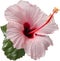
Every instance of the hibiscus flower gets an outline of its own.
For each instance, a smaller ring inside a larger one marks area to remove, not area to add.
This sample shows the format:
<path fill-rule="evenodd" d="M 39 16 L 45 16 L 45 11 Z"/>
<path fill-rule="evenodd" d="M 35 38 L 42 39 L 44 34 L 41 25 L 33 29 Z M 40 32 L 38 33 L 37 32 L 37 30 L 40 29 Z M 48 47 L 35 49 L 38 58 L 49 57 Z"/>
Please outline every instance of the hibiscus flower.
<path fill-rule="evenodd" d="M 57 13 L 58 9 L 57 8 L 53 9 L 53 11 L 49 16 L 47 15 L 42 11 L 41 12 L 41 8 L 40 10 L 36 5 L 32 5 L 28 2 L 24 1 L 21 1 L 17 3 L 18 4 L 13 5 L 6 9 L 8 10 L 5 11 L 5 15 L 8 21 L 7 27 L 7 31 L 6 34 L 7 38 L 11 40 L 13 44 L 14 48 L 19 49 L 23 48 L 28 55 L 32 57 L 31 58 L 35 59 L 39 59 L 40 57 L 44 56 L 46 49 L 47 51 L 48 46 L 53 45 L 53 44 L 50 38 L 45 34 L 50 34 L 57 29 L 58 29 L 58 27 L 55 22 L 53 17 L 54 13 Z"/>

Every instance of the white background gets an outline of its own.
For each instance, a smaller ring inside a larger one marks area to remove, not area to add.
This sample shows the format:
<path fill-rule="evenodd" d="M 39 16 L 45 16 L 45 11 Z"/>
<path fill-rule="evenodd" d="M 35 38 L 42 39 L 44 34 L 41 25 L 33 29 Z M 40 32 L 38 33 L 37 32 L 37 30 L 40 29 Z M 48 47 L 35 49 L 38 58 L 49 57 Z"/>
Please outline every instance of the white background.
<path fill-rule="evenodd" d="M 54 45 L 49 47 L 48 50 L 48 52 L 47 50 L 45 56 L 38 60 L 36 61 L 60 61 L 60 12 L 59 12 L 54 16 L 56 17 L 54 17 L 57 24 L 58 24 L 59 30 L 58 30 L 52 34 L 51 33 L 50 37 L 53 41 Z M 55 6 L 59 8 L 60 8 L 60 0 L 26 0 L 29 1 L 31 3 L 36 5 L 42 9 L 45 13 L 49 15 L 49 14 Z M 0 0 L 0 26 L 2 26 L 6 24 L 7 22 L 5 18 L 4 13 L 7 7 L 8 7 L 18 2 L 20 0 Z M 4 37 L 0 29 L 0 61 L 12 61 L 8 59 L 7 60 L 6 56 L 5 56 L 3 51 L 2 50 L 2 44 Z M 29 57 L 29 56 L 26 55 L 22 58 L 15 61 L 35 61 Z"/>

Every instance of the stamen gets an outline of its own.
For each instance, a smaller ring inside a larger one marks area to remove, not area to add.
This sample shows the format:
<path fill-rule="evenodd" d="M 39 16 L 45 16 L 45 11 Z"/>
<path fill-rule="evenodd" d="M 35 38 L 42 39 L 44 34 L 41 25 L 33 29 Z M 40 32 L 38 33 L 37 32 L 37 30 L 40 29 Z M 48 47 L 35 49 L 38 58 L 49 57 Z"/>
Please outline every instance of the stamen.
<path fill-rule="evenodd" d="M 57 13 L 60 9 L 59 9 L 55 7 L 53 10 L 54 13 Z"/>
<path fill-rule="evenodd" d="M 41 29 L 48 24 L 51 20 L 54 14 L 58 12 L 59 10 L 59 9 L 55 7 L 53 10 L 53 13 L 49 15 L 48 19 L 46 21 L 43 25 L 36 29 L 30 32 L 29 33 L 29 34 L 34 33 L 39 30 Z"/>

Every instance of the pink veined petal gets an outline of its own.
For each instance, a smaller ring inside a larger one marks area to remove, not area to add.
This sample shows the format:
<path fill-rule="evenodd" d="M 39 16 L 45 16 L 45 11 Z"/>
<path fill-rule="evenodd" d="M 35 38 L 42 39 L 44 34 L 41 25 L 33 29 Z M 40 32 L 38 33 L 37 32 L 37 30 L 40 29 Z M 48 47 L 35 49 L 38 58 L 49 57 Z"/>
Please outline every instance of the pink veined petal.
<path fill-rule="evenodd" d="M 11 37 L 10 38 L 13 44 L 15 44 L 17 39 L 20 37 L 17 35 L 14 37 L 15 36 Z"/>
<path fill-rule="evenodd" d="M 7 32 L 16 33 L 20 33 L 20 31 L 19 30 L 14 28 L 9 28 L 11 29 L 7 29 Z"/>
<path fill-rule="evenodd" d="M 19 34 L 20 36 L 20 33 L 11 31 L 7 31 L 6 34 L 7 38 L 10 39 L 17 37 Z M 12 40 L 10 41 L 15 41 L 13 40 Z"/>
<path fill-rule="evenodd" d="M 12 45 L 17 49 L 19 49 L 23 48 L 23 47 L 25 40 L 24 36 L 19 36 L 17 40 L 16 38 L 16 42 Z"/>
<path fill-rule="evenodd" d="M 9 29 L 13 28 L 19 30 L 23 30 L 23 25 L 19 23 L 11 21 L 9 21 L 7 25 L 8 30 Z"/>
<path fill-rule="evenodd" d="M 7 25 L 7 32 L 6 33 L 8 38 L 9 38 L 13 36 L 14 38 L 14 36 L 22 34 L 23 27 L 17 23 L 15 22 L 9 22 Z"/>
<path fill-rule="evenodd" d="M 20 8 L 16 3 L 15 5 L 13 5 L 6 9 L 8 10 L 5 11 L 5 15 L 8 21 L 13 21 L 17 22 L 21 24 L 25 22 L 26 20 L 25 14 L 24 10 Z"/>
<path fill-rule="evenodd" d="M 7 32 L 7 38 L 11 40 L 13 44 L 14 48 L 18 49 L 23 48 L 24 42 L 24 38 L 26 37 L 22 36 L 24 35 L 20 33 L 19 35 L 19 33 Z"/>
<path fill-rule="evenodd" d="M 24 9 L 24 10 L 26 13 L 26 19 L 27 17 L 29 24 L 30 22 L 31 28 L 36 27 L 38 27 L 46 20 L 47 16 L 42 10 L 41 12 L 41 8 L 40 10 L 36 5 L 32 5 L 28 2 L 24 1 L 20 1 L 17 5 L 23 9 Z"/>
<path fill-rule="evenodd" d="M 36 32 L 39 33 L 43 33 L 48 34 L 53 33 L 56 29 L 57 31 L 58 27 L 54 20 L 54 18 L 52 18 L 50 22 L 45 26 Z"/>
<path fill-rule="evenodd" d="M 22 33 L 22 32 L 24 29 L 22 25 L 16 22 L 12 22 L 10 21 L 7 25 L 7 33 L 12 32 L 16 34 L 16 33 L 20 33 L 18 34 Z"/>
<path fill-rule="evenodd" d="M 26 42 L 25 48 L 24 48 L 26 53 L 31 56 L 31 58 L 35 59 L 35 60 L 40 58 L 40 57 L 44 56 L 45 52 L 45 51 L 48 47 L 48 46 L 52 45 L 52 43 L 51 39 L 47 36 L 42 36 L 44 37 L 38 36 L 36 36 L 36 37 L 32 39 L 28 39 Z"/>
<path fill-rule="evenodd" d="M 11 21 L 7 24 L 7 30 L 6 34 L 7 38 L 11 40 L 13 44 L 14 47 L 18 49 L 22 48 L 23 47 L 24 39 L 25 38 L 22 32 L 23 30 L 23 26 L 21 24 Z"/>
<path fill-rule="evenodd" d="M 44 45 L 46 51 L 50 45 L 53 45 L 53 43 L 51 39 L 50 40 L 49 36 L 42 36 L 43 40 L 42 38 L 42 42 Z"/>

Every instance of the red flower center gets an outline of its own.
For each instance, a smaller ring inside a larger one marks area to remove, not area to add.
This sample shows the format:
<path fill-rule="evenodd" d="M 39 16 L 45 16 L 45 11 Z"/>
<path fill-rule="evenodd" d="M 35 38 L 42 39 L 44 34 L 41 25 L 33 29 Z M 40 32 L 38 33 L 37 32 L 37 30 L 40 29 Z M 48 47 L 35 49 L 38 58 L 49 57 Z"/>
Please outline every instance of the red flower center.
<path fill-rule="evenodd" d="M 24 32 L 23 30 L 24 35 L 28 37 L 29 38 L 33 38 L 34 37 L 34 33 L 29 34 L 29 32 L 30 32 L 35 29 L 30 29 L 30 24 L 26 22 L 24 24 Z"/>

